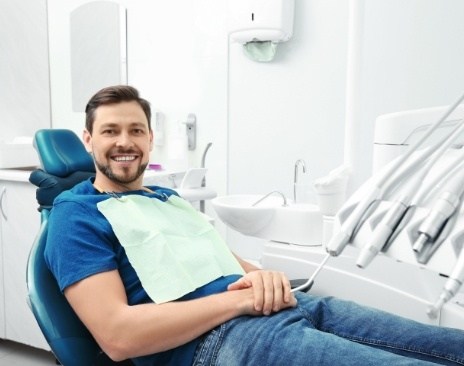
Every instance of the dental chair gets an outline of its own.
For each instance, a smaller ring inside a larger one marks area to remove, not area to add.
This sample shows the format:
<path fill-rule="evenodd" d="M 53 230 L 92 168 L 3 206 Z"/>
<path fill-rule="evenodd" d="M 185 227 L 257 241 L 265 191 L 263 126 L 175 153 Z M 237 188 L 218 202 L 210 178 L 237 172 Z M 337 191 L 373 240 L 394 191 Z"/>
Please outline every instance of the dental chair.
<path fill-rule="evenodd" d="M 28 301 L 31 309 L 43 334 L 58 362 L 64 366 L 119 365 L 133 365 L 131 361 L 114 362 L 101 350 L 94 339 L 75 313 L 60 290 L 55 279 L 47 267 L 44 258 L 44 250 L 46 245 L 48 217 L 55 197 L 61 192 L 69 188 L 95 174 L 93 161 L 78 137 L 71 130 L 48 129 L 37 131 L 34 138 L 34 146 L 38 153 L 42 168 L 32 172 L 29 179 L 31 183 L 38 187 L 36 194 L 41 216 L 41 227 L 31 250 L 27 266 L 27 277 Z"/>

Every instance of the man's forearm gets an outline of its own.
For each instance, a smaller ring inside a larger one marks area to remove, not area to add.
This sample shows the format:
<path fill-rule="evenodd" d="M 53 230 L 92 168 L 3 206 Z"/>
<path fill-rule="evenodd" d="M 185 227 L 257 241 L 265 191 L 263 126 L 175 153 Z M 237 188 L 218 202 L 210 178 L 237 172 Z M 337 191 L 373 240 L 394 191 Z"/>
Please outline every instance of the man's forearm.
<path fill-rule="evenodd" d="M 239 291 L 231 291 L 184 302 L 173 302 L 162 304 L 147 304 L 128 306 L 119 314 L 120 320 L 114 323 L 114 327 L 107 330 L 108 338 L 99 340 L 100 344 L 107 354 L 115 360 L 121 360 L 132 357 L 160 352 L 180 346 L 198 337 L 226 321 L 241 315 L 252 312 L 253 304 L 253 296 L 251 291 L 243 290 Z"/>

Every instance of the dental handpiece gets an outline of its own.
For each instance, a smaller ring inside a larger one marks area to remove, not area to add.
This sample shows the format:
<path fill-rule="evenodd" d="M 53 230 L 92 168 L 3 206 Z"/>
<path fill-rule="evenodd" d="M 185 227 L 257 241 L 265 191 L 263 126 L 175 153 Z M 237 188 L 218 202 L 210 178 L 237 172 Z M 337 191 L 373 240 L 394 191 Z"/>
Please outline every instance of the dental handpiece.
<path fill-rule="evenodd" d="M 408 197 L 402 197 L 395 201 L 382 219 L 376 227 L 368 243 L 363 246 L 357 259 L 356 265 L 361 268 L 365 268 L 383 248 L 404 215 L 408 207 Z"/>
<path fill-rule="evenodd" d="M 439 312 L 445 303 L 449 301 L 459 290 L 461 286 L 464 281 L 464 247 L 460 253 L 456 264 L 451 274 L 447 280 L 443 288 L 442 292 L 436 302 L 427 309 L 427 314 L 432 318 L 436 318 Z"/>
<path fill-rule="evenodd" d="M 427 170 L 423 169 L 411 178 L 405 190 L 392 204 L 381 220 L 375 228 L 369 240 L 362 248 L 356 262 L 356 265 L 361 268 L 365 268 L 385 246 L 402 220 L 416 191 L 421 185 Z"/>
<path fill-rule="evenodd" d="M 360 202 L 342 225 L 339 232 L 332 236 L 332 237 L 327 245 L 326 250 L 331 256 L 335 256 L 339 255 L 349 242 L 357 225 L 361 221 L 362 217 L 368 208 L 375 200 L 379 198 L 381 191 L 376 185 L 370 191 L 366 197 Z"/>
<path fill-rule="evenodd" d="M 420 253 L 426 242 L 434 240 L 445 222 L 456 210 L 460 202 L 460 198 L 464 191 L 464 170 L 462 170 L 449 181 L 445 186 L 443 191 L 433 205 L 428 216 L 424 220 L 417 230 L 419 235 L 413 246 L 413 250 Z"/>
<path fill-rule="evenodd" d="M 459 196 L 451 192 L 443 192 L 433 206 L 430 212 L 419 227 L 418 230 L 419 235 L 413 245 L 413 250 L 416 252 L 421 252 L 426 243 L 434 240 L 445 221 L 452 215 L 459 203 Z"/>

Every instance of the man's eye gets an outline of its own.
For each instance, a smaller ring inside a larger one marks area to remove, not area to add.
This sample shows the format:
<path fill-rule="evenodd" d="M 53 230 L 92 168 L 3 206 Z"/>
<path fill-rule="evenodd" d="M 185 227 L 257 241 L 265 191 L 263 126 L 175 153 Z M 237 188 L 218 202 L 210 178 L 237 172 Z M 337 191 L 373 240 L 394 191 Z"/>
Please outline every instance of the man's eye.
<path fill-rule="evenodd" d="M 107 134 L 111 135 L 115 133 L 115 131 L 110 129 L 106 129 L 108 130 L 104 130 L 103 129 L 102 134 Z"/>

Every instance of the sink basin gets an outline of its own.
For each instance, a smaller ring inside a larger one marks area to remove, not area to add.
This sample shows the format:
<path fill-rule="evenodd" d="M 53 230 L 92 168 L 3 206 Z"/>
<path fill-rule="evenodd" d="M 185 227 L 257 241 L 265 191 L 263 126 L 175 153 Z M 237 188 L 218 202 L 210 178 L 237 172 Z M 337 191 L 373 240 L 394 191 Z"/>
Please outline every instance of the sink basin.
<path fill-rule="evenodd" d="M 322 245 L 323 233 L 323 217 L 318 206 L 314 204 L 297 204 L 291 203 L 284 207 L 282 197 L 278 196 L 270 196 L 265 199 L 256 206 L 251 205 L 264 196 L 262 195 L 231 195 L 217 197 L 212 200 L 212 205 L 221 220 L 229 227 L 245 235 L 253 236 L 269 240 L 300 245 Z"/>
<path fill-rule="evenodd" d="M 281 197 L 269 197 L 255 206 L 251 206 L 256 202 L 264 195 L 229 195 L 214 198 L 211 202 L 213 207 L 221 220 L 229 227 L 244 234 L 253 236 L 259 232 L 270 223 L 275 213 L 275 208 L 280 206 L 284 203 Z"/>

